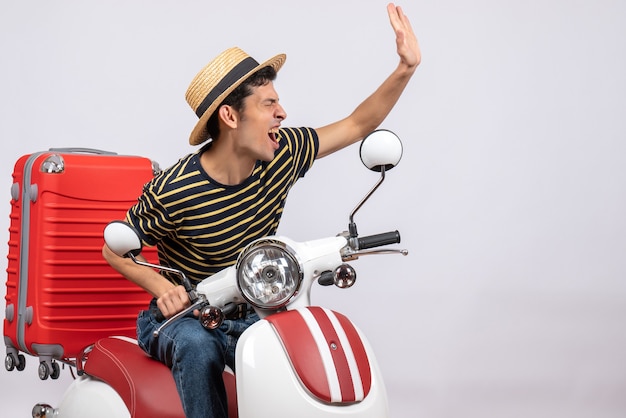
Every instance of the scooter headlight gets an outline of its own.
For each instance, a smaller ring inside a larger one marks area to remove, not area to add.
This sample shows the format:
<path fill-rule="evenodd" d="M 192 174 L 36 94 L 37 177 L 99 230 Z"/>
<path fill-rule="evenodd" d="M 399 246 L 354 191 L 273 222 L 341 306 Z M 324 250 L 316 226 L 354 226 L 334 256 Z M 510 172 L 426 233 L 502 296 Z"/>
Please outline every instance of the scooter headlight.
<path fill-rule="evenodd" d="M 237 262 L 237 280 L 239 288 L 244 298 L 251 304 L 262 309 L 276 309 L 285 305 L 297 292 L 300 286 L 303 275 L 301 266 L 292 250 L 284 243 L 278 240 L 264 239 L 252 244 L 243 251 Z"/>

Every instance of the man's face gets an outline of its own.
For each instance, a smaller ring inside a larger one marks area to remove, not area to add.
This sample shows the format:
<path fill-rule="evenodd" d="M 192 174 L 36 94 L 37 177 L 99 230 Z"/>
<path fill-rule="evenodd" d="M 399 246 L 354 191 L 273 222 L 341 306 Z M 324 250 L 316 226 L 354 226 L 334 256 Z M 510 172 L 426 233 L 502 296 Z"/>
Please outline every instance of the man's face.
<path fill-rule="evenodd" d="M 275 152 L 279 146 L 276 134 L 281 123 L 287 116 L 279 101 L 278 96 L 271 81 L 265 85 L 252 88 L 253 93 L 244 99 L 243 111 L 239 115 L 239 119 L 237 128 L 238 134 L 238 152 L 249 155 L 253 160 L 271 161 L 274 157 Z"/>

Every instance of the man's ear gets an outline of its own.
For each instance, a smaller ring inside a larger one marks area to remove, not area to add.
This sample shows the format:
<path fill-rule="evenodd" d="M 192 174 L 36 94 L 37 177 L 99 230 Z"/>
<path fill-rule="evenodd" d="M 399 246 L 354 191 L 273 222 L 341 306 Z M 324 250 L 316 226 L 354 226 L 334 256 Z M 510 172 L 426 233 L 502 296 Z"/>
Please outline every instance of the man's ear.
<path fill-rule="evenodd" d="M 231 106 L 227 105 L 222 105 L 218 110 L 218 116 L 221 121 L 227 126 L 232 129 L 236 129 L 239 121 L 239 115 L 237 111 Z"/>

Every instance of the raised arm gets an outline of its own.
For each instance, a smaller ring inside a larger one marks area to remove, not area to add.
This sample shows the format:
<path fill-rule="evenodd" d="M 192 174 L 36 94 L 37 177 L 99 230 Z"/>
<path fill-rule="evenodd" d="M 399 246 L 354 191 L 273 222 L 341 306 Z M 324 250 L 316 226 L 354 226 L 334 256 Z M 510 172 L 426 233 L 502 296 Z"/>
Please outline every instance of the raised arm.
<path fill-rule="evenodd" d="M 320 147 L 317 158 L 321 158 L 360 140 L 366 135 L 377 128 L 383 121 L 396 103 L 421 61 L 421 54 L 418 42 L 407 16 L 403 12 L 402 8 L 391 3 L 387 7 L 390 22 L 396 35 L 396 46 L 400 61 L 397 67 L 392 73 L 378 88 L 375 92 L 366 99 L 346 118 L 326 126 L 317 129 Z"/>

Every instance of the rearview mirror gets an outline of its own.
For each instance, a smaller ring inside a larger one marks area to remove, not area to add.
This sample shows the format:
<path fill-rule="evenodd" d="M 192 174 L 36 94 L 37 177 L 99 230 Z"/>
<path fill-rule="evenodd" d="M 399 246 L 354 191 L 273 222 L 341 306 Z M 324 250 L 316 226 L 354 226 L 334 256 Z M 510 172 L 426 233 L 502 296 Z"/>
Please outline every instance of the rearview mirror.
<path fill-rule="evenodd" d="M 112 221 L 104 228 L 104 239 L 107 245 L 112 252 L 121 257 L 125 257 L 129 256 L 129 253 L 135 256 L 141 252 L 142 248 L 141 240 L 136 230 L 131 225 L 126 222 L 120 221 Z"/>
<path fill-rule="evenodd" d="M 396 134 L 388 130 L 381 129 L 373 131 L 362 140 L 360 148 L 360 156 L 363 163 L 368 169 L 379 172 L 384 168 L 387 171 L 396 166 L 401 159 L 403 150 L 401 141 Z"/>

